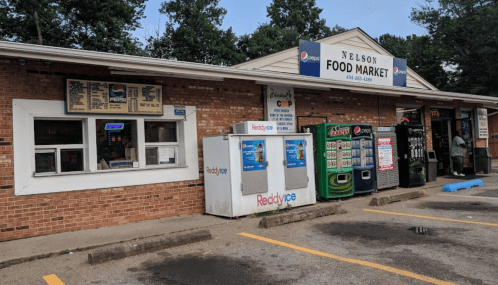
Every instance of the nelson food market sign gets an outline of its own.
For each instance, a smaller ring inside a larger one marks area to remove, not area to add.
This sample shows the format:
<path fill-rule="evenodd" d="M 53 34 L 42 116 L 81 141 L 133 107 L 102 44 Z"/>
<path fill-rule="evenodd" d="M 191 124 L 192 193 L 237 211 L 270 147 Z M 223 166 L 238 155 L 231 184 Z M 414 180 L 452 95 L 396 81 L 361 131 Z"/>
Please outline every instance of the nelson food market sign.
<path fill-rule="evenodd" d="M 300 74 L 310 76 L 336 80 L 355 82 L 369 84 L 406 87 L 406 77 L 407 63 L 406 59 L 395 58 L 383 55 L 354 50 L 347 47 L 328 45 L 310 41 L 300 40 L 299 60 L 300 64 Z"/>

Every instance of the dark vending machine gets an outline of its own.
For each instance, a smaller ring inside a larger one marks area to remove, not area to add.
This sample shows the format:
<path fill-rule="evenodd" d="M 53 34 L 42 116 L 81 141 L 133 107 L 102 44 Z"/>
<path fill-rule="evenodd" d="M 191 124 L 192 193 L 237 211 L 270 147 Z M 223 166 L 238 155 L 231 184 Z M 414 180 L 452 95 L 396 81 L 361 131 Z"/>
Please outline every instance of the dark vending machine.
<path fill-rule="evenodd" d="M 376 188 L 376 174 L 374 162 L 375 162 L 375 155 L 373 146 L 372 125 L 368 124 L 354 124 L 351 126 L 352 132 L 352 154 L 354 189 L 354 194 L 373 192 Z"/>
<path fill-rule="evenodd" d="M 315 159 L 315 177 L 316 187 L 319 198 L 336 198 L 352 196 L 353 192 L 352 165 L 352 155 L 351 128 L 349 124 L 336 124 L 327 123 L 323 124 L 307 126 L 302 127 L 303 131 L 313 133 L 313 139 Z"/>
<path fill-rule="evenodd" d="M 419 186 L 424 185 L 426 180 L 425 157 L 425 135 L 424 126 L 420 125 L 394 125 L 396 133 L 399 159 L 399 171 L 400 187 L 406 187 Z"/>

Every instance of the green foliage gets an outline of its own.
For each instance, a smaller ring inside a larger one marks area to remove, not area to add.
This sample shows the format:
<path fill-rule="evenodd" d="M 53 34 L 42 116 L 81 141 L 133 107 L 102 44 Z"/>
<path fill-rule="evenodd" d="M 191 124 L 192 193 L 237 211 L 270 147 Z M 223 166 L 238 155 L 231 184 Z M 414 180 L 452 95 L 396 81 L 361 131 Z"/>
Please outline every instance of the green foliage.
<path fill-rule="evenodd" d="M 235 44 L 237 39 L 231 28 L 225 31 L 221 29 L 223 18 L 226 14 L 226 9 L 217 7 L 219 0 L 173 0 L 163 2 L 159 13 L 168 15 L 168 20 L 164 34 L 160 37 L 150 37 L 146 49 L 150 56 L 154 57 L 210 64 L 230 65 L 240 62 L 245 58 L 237 50 Z"/>
<path fill-rule="evenodd" d="M 139 21 L 143 16 L 144 4 L 145 0 L 17 0 L 0 0 L 0 39 L 27 43 L 48 45 L 61 47 L 86 49 L 91 50 L 130 54 L 141 54 L 140 43 L 129 33 L 139 27 Z"/>
<path fill-rule="evenodd" d="M 455 70 L 449 74 L 452 79 L 446 86 L 444 90 L 466 93 L 485 95 L 498 96 L 498 83 L 496 79 L 498 75 L 497 61 L 498 57 L 498 2 L 494 0 L 440 0 L 436 2 L 432 0 L 427 0 L 424 4 L 417 8 L 412 9 L 411 17 L 412 21 L 427 29 L 433 45 L 437 47 L 442 61 L 449 65 L 455 66 Z"/>
<path fill-rule="evenodd" d="M 325 25 L 325 19 L 320 19 L 319 16 L 323 9 L 317 8 L 314 0 L 309 1 L 301 0 L 274 0 L 267 8 L 268 15 L 270 18 L 270 23 L 260 24 L 254 33 L 241 36 L 237 45 L 239 52 L 247 56 L 246 60 L 249 60 L 270 54 L 299 45 L 299 39 L 310 40 L 315 40 L 346 31 L 347 30 L 337 25 L 332 29 Z"/>
<path fill-rule="evenodd" d="M 144 0 L 63 0 L 60 4 L 64 15 L 66 15 L 73 35 L 75 39 L 75 46 L 81 46 L 83 49 L 128 54 L 140 54 L 142 53 L 138 39 L 134 38 L 130 32 L 140 27 L 139 20 L 144 17 L 143 12 L 145 8 Z"/>
<path fill-rule="evenodd" d="M 439 89 L 444 90 L 450 82 L 450 73 L 445 71 L 443 67 L 443 61 L 441 57 L 441 52 L 439 47 L 432 42 L 429 36 L 422 36 L 412 35 L 405 38 L 388 34 L 384 34 L 379 37 L 379 39 L 376 39 L 378 43 L 396 57 L 407 59 L 407 65 L 426 80 Z"/>
<path fill-rule="evenodd" d="M 270 25 L 285 29 L 291 29 L 298 33 L 298 38 L 307 37 L 305 38 L 315 40 L 332 35 L 331 29 L 325 24 L 325 20 L 320 18 L 319 16 L 323 9 L 316 7 L 316 0 L 274 0 L 267 9 L 267 16 L 271 18 Z"/>

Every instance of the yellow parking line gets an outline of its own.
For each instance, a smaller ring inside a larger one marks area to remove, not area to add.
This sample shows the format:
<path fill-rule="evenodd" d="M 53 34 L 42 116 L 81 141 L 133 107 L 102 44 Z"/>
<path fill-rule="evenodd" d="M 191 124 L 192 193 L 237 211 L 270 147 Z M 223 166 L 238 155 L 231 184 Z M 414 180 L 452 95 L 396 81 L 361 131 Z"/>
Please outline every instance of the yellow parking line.
<path fill-rule="evenodd" d="M 50 274 L 52 275 L 43 276 L 43 278 L 48 284 L 49 285 L 64 285 L 64 283 L 54 274 Z"/>
<path fill-rule="evenodd" d="M 484 199 L 493 199 L 498 200 L 498 198 L 490 197 L 474 196 L 457 195 L 445 194 L 439 194 L 440 196 L 457 197 L 471 198 Z"/>
<path fill-rule="evenodd" d="M 278 245 L 289 248 L 328 258 L 334 259 L 345 262 L 361 265 L 389 272 L 419 280 L 434 284 L 442 285 L 442 284 L 446 285 L 455 284 L 455 283 L 448 282 L 440 280 L 426 276 L 403 270 L 392 267 L 387 266 L 366 261 L 348 258 L 343 257 L 318 251 L 282 242 L 275 240 L 270 239 L 247 233 L 239 233 L 239 235 Z"/>
<path fill-rule="evenodd" d="M 374 212 L 379 213 L 395 215 L 404 216 L 414 217 L 428 219 L 446 221 L 463 223 L 474 224 L 492 226 L 498 226 L 498 224 L 489 223 L 481 222 L 469 221 L 452 219 L 435 217 L 429 216 L 418 215 L 401 213 L 392 212 L 376 210 L 368 209 L 364 209 L 364 211 Z"/>

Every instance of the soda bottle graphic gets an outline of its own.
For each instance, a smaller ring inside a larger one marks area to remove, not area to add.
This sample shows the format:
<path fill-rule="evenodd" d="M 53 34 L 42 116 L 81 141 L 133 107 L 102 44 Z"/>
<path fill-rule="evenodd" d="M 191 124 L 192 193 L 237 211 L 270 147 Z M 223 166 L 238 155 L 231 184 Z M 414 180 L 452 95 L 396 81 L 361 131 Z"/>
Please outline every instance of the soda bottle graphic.
<path fill-rule="evenodd" d="M 255 145 L 254 148 L 254 160 L 255 162 L 259 162 L 259 149 L 257 145 Z"/>
<path fill-rule="evenodd" d="M 304 151 L 302 141 L 299 145 L 299 160 L 304 160 Z"/>
<path fill-rule="evenodd" d="M 259 161 L 260 163 L 264 162 L 263 151 L 263 146 L 260 142 L 258 146 L 259 157 Z"/>

